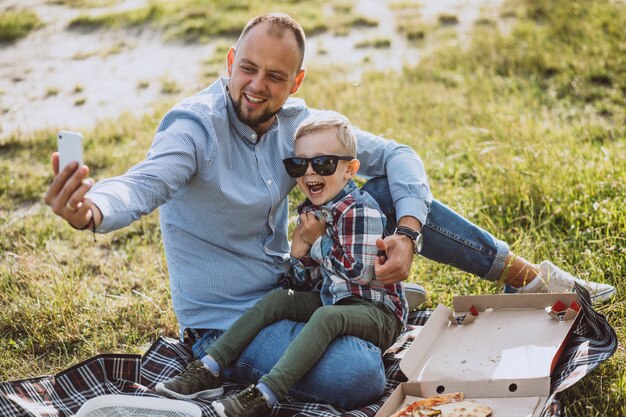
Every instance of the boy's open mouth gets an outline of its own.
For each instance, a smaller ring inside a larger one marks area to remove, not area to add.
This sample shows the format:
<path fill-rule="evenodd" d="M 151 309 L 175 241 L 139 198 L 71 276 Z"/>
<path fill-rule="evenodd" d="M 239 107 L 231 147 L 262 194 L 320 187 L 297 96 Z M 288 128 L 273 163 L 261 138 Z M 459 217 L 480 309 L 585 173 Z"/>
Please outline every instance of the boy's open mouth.
<path fill-rule="evenodd" d="M 306 185 L 308 188 L 310 193 L 313 195 L 321 193 L 324 187 L 324 183 L 314 182 L 307 182 Z"/>

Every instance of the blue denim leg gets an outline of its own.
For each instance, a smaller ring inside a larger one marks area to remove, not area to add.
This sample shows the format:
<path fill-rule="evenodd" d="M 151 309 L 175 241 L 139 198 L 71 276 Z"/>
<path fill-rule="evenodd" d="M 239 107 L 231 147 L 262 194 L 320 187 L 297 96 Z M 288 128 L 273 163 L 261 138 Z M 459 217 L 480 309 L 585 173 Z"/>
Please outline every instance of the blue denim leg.
<path fill-rule="evenodd" d="M 192 351 L 195 358 L 200 359 L 206 355 L 206 349 L 219 338 L 223 331 L 214 329 L 209 329 L 204 332 L 200 338 L 198 334 L 194 329 L 188 329 L 188 331 L 192 332 L 196 340 L 192 346 Z"/>
<path fill-rule="evenodd" d="M 379 347 L 353 336 L 344 336 L 333 341 L 317 364 L 299 381 L 289 390 L 289 395 L 301 400 L 334 404 L 346 410 L 354 409 L 377 401 L 384 392 L 386 382 L 384 366 Z M 225 376 L 248 384 L 257 383 L 261 376 L 267 374 L 278 361 L 291 341 L 303 328 L 305 324 L 283 319 L 262 330 L 242 354 L 236 364 L 224 372 Z M 201 339 L 194 344 L 193 349 L 196 357 L 204 356 L 204 351 L 196 352 L 212 343 L 220 332 L 211 330 L 205 333 Z"/>
<path fill-rule="evenodd" d="M 422 228 L 423 240 L 423 247 L 420 254 L 429 259 L 445 264 L 450 265 L 488 280 L 494 281 L 498 280 L 505 266 L 505 261 L 509 251 L 508 245 L 504 242 L 497 239 L 486 231 L 470 222 L 437 200 L 432 201 L 426 223 Z M 395 212 L 386 177 L 377 177 L 370 180 L 361 188 L 374 197 L 387 217 L 387 232 L 391 234 L 396 226 Z"/>

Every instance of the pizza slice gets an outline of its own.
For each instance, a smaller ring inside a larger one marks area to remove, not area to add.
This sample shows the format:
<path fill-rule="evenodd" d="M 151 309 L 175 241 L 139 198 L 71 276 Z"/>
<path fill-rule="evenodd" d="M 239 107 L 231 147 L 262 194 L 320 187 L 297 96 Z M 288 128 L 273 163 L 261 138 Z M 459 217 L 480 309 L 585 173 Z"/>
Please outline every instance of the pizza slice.
<path fill-rule="evenodd" d="M 432 407 L 462 401 L 464 398 L 464 394 L 460 392 L 455 392 L 457 393 L 443 394 L 419 400 L 409 404 L 401 410 L 389 417 L 419 417 L 440 414 L 440 411 L 434 411 Z"/>
<path fill-rule="evenodd" d="M 492 413 L 492 409 L 486 406 L 469 401 L 460 401 L 462 402 L 451 403 L 433 407 L 433 410 L 441 412 L 440 417 L 489 417 Z"/>

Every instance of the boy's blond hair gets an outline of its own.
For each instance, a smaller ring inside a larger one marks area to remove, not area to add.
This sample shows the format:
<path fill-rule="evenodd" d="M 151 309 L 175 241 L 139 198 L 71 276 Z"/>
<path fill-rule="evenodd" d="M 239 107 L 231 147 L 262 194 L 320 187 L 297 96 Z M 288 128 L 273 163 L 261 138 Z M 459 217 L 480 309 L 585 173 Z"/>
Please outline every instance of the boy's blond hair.
<path fill-rule="evenodd" d="M 350 122 L 345 116 L 333 111 L 317 111 L 309 116 L 301 123 L 297 129 L 294 137 L 294 141 L 308 134 L 327 129 L 334 129 L 336 132 L 336 137 L 348 153 L 348 155 L 356 158 L 357 154 L 357 149 L 356 138 Z"/>

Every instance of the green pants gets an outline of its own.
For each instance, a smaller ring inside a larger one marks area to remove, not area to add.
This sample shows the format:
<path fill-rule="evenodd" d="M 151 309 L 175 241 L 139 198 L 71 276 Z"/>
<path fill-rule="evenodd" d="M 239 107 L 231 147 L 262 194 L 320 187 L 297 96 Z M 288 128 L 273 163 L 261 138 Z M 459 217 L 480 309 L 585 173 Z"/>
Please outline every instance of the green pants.
<path fill-rule="evenodd" d="M 268 374 L 263 376 L 259 381 L 265 384 L 281 399 L 285 397 L 291 386 L 309 371 L 322 356 L 329 344 L 339 336 L 352 335 L 375 344 L 382 350 L 387 349 L 399 335 L 402 325 L 392 312 L 383 306 L 352 297 L 342 300 L 338 304 L 325 306 L 321 302 L 319 294 L 310 292 L 296 292 L 289 290 L 277 290 L 269 293 L 241 317 L 205 351 L 216 360 L 223 369 L 228 368 L 240 355 L 262 329 L 277 321 L 285 319 L 307 323 L 291 343 L 281 358 Z M 359 358 L 347 358 L 346 363 L 350 366 L 359 366 Z"/>

